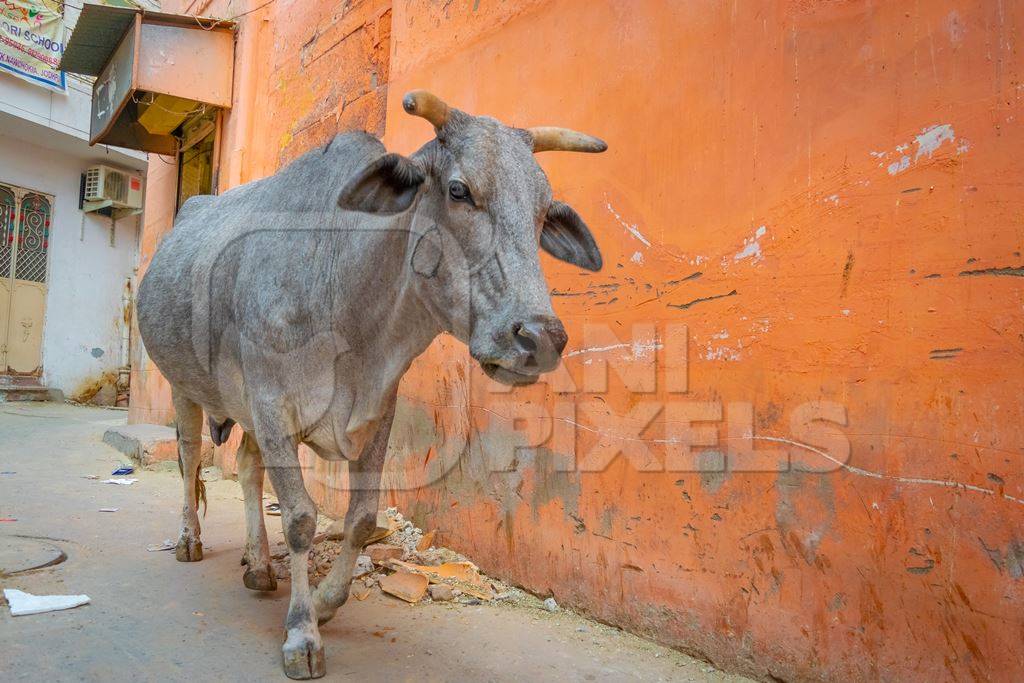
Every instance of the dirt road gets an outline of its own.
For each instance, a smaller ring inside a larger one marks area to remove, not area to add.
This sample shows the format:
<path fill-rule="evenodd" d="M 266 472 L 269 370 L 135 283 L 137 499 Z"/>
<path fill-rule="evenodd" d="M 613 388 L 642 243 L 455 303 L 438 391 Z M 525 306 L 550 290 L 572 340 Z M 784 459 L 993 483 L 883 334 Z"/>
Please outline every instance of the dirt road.
<path fill-rule="evenodd" d="M 245 536 L 240 488 L 233 480 L 208 483 L 209 511 L 203 523 L 204 561 L 190 564 L 176 563 L 172 552 L 148 552 L 145 547 L 177 536 L 182 489 L 177 471 L 137 471 L 134 486 L 114 486 L 86 476 L 107 478 L 123 457 L 101 441 L 104 429 L 124 422 L 124 412 L 56 404 L 0 404 L 0 519 L 17 519 L 0 523 L 0 550 L 11 547 L 15 536 L 45 539 L 65 552 L 68 559 L 54 566 L 0 578 L 1 586 L 39 594 L 88 594 L 92 603 L 72 610 L 12 618 L 7 607 L 0 607 L 0 680 L 284 680 L 279 664 L 288 588 L 285 580 L 274 595 L 253 593 L 242 586 L 239 561 Z M 329 680 L 388 681 L 741 681 L 704 663 L 562 610 L 553 615 L 538 608 L 503 605 L 406 604 L 376 592 L 364 602 L 350 601 L 323 630 Z M 271 544 L 281 540 L 279 517 L 268 519 Z"/>

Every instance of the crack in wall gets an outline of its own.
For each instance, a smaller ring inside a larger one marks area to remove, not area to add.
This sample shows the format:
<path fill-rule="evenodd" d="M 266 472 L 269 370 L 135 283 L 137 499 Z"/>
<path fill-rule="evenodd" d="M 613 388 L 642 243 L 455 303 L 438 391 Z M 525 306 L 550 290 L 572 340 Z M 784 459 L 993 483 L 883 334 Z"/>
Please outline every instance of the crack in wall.
<path fill-rule="evenodd" d="M 963 277 L 991 275 L 996 276 L 1024 277 L 1024 265 L 1020 266 L 993 267 L 984 269 L 960 271 L 959 276 Z"/>
<path fill-rule="evenodd" d="M 735 296 L 739 293 L 734 289 L 727 293 L 714 295 L 705 297 L 701 297 L 685 303 L 679 304 L 665 304 L 669 307 L 684 310 L 688 309 L 696 304 L 723 298 Z"/>
<path fill-rule="evenodd" d="M 934 479 L 915 477 L 907 477 L 888 475 L 847 464 L 835 458 L 826 452 L 809 445 L 793 440 L 780 437 L 760 436 L 748 436 L 743 438 L 763 440 L 793 445 L 807 450 L 817 454 L 832 462 L 843 469 L 854 474 L 880 480 L 885 480 L 908 484 L 936 486 L 980 493 L 991 496 L 999 495 L 1008 501 L 1024 505 L 1024 498 L 1015 497 L 1005 493 L 998 494 L 995 490 L 951 480 Z"/>

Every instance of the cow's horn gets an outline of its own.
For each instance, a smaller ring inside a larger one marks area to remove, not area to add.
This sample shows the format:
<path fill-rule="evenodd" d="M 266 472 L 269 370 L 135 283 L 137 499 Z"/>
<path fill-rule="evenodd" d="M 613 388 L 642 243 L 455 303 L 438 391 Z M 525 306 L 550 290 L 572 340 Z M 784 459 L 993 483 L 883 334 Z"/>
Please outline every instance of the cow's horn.
<path fill-rule="evenodd" d="M 444 127 L 450 117 L 451 111 L 447 104 L 435 95 L 425 90 L 414 90 L 404 95 L 402 103 L 406 113 L 426 119 L 437 129 Z"/>
<path fill-rule="evenodd" d="M 594 153 L 604 152 L 607 148 L 607 144 L 601 139 L 566 128 L 554 127 L 535 127 L 527 129 L 533 139 L 533 152 L 554 151 L 572 151 Z"/>

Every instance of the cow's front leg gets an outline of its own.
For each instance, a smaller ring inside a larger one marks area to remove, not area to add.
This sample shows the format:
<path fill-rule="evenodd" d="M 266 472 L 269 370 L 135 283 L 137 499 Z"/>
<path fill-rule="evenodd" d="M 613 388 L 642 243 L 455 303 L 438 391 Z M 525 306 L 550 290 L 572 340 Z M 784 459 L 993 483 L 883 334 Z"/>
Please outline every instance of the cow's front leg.
<path fill-rule="evenodd" d="M 307 562 L 316 528 L 317 510 L 304 485 L 297 455 L 297 443 L 294 439 L 273 434 L 268 435 L 257 425 L 257 437 L 264 464 L 281 505 L 283 530 L 290 553 L 291 597 L 286 623 L 286 639 L 282 648 L 284 669 L 287 676 L 294 679 L 320 678 L 325 674 L 325 658 L 309 588 Z"/>
<path fill-rule="evenodd" d="M 355 562 L 365 543 L 376 527 L 377 509 L 382 468 L 386 455 L 394 412 L 394 401 L 378 427 L 377 432 L 364 449 L 358 460 L 349 461 L 350 502 L 345 519 L 344 544 L 328 575 L 319 585 L 314 595 L 314 604 L 319 623 L 325 623 L 333 617 L 338 607 L 345 603 L 348 597 Z"/>
<path fill-rule="evenodd" d="M 255 439 L 250 433 L 246 432 L 243 436 L 237 455 L 238 479 L 243 491 L 246 522 L 247 539 L 242 561 L 247 567 L 243 577 L 243 583 L 248 588 L 259 591 L 274 591 L 277 587 L 276 577 L 270 563 L 269 548 L 263 512 L 262 494 L 263 490 L 264 468 L 260 451 Z"/>
<path fill-rule="evenodd" d="M 202 433 L 202 410 L 200 406 L 183 395 L 179 390 L 172 388 L 172 399 L 176 414 L 178 460 L 184 487 L 184 497 L 180 537 L 175 550 L 176 560 L 183 562 L 201 561 L 203 556 L 198 513 L 198 503 L 202 498 L 205 506 L 205 487 L 199 476 L 201 465 Z"/>

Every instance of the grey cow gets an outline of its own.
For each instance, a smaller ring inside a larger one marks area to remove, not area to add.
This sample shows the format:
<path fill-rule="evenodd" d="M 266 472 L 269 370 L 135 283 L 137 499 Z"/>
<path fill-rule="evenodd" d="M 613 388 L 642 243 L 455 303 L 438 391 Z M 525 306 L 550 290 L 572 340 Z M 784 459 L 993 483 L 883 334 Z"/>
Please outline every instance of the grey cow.
<path fill-rule="evenodd" d="M 592 271 L 601 269 L 601 255 L 589 230 L 572 208 L 552 199 L 551 187 L 532 153 L 549 150 L 602 152 L 607 146 L 596 138 L 561 128 L 516 129 L 451 108 L 431 93 L 416 90 L 403 98 L 404 110 L 432 122 L 437 136 L 410 157 L 387 153 L 380 141 L 367 134 L 342 134 L 273 175 L 217 195 L 188 199 L 150 264 L 138 294 L 138 325 L 149 355 L 171 384 L 178 425 L 178 452 L 184 480 L 183 522 L 175 554 L 180 562 L 203 559 L 197 505 L 203 486 L 198 478 L 203 410 L 218 444 L 237 423 L 244 432 L 238 454 L 238 477 L 244 492 L 247 527 L 244 585 L 253 590 L 276 590 L 262 510 L 262 489 L 265 470 L 280 500 L 284 534 L 290 552 L 291 594 L 283 653 L 285 674 L 300 679 L 324 676 L 325 660 L 318 625 L 330 619 L 347 598 L 355 559 L 375 524 L 379 484 L 400 380 L 412 361 L 444 330 L 462 340 L 490 378 L 511 385 L 527 384 L 556 367 L 568 337 L 553 310 L 538 255 L 538 245 L 554 257 Z M 315 531 L 317 511 L 303 483 L 296 450 L 301 442 L 328 460 L 348 459 L 353 491 L 345 520 L 344 547 L 325 580 L 311 593 L 307 576 L 307 557 Z"/>

